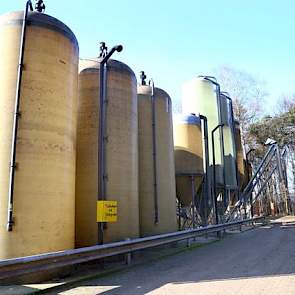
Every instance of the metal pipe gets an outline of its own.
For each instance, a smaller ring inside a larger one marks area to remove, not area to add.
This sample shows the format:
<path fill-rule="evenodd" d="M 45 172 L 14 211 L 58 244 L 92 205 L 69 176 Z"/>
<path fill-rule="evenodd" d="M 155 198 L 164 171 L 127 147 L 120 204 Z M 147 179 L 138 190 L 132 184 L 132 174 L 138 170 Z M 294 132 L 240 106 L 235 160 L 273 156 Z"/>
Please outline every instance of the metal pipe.
<path fill-rule="evenodd" d="M 219 118 L 218 123 L 224 125 L 221 121 L 222 118 L 221 113 L 221 97 L 220 84 L 218 83 L 216 78 L 211 76 L 205 76 L 204 79 L 211 82 L 212 83 L 216 86 L 216 95 L 218 112 L 218 116 Z M 224 143 L 224 137 L 223 130 L 221 127 L 220 132 L 220 140 L 221 138 L 220 146 L 222 157 L 221 164 L 222 162 L 223 170 L 223 183 L 224 195 L 224 199 L 226 196 L 226 182 L 225 175 L 226 175 L 224 162 L 225 158 Z"/>
<path fill-rule="evenodd" d="M 246 154 L 246 166 L 247 164 L 246 171 L 248 179 L 250 178 L 249 164 L 250 166 L 249 156 L 251 152 L 255 151 L 255 149 L 251 148 Z M 252 192 L 250 195 L 250 207 L 251 217 L 255 216 L 254 215 L 253 200 Z"/>
<path fill-rule="evenodd" d="M 281 156 L 282 160 L 283 174 L 284 179 L 286 188 L 288 189 L 288 185 L 287 170 L 287 148 L 285 147 L 282 152 Z"/>
<path fill-rule="evenodd" d="M 215 222 L 217 224 L 219 223 L 218 212 L 217 194 L 216 174 L 216 170 L 215 155 L 215 146 L 214 135 L 215 131 L 224 126 L 224 124 L 218 124 L 211 132 L 212 148 L 213 166 L 213 188 L 214 192 L 213 196 L 214 200 Z"/>
<path fill-rule="evenodd" d="M 211 82 L 216 85 L 220 85 L 217 83 L 217 81 L 216 77 L 212 76 L 202 75 L 198 75 L 198 78 L 204 78 L 206 80 Z"/>
<path fill-rule="evenodd" d="M 235 126 L 234 114 L 233 107 L 233 102 L 231 97 L 225 92 L 221 92 L 222 95 L 229 101 L 230 105 L 231 120 L 230 125 L 233 137 L 233 143 L 234 155 L 237 160 L 237 158 L 236 143 Z M 236 178 L 237 186 L 239 181 L 238 172 L 238 168 L 237 161 L 236 159 L 235 163 L 236 173 Z"/>
<path fill-rule="evenodd" d="M 282 181 L 284 177 L 283 175 L 283 171 L 281 157 L 280 151 L 278 146 L 277 145 L 276 154 L 278 164 L 279 178 L 280 181 Z"/>
<path fill-rule="evenodd" d="M 123 46 L 119 45 L 115 46 L 108 52 L 103 41 L 101 44 L 101 59 L 99 62 L 100 65 L 99 70 L 99 80 L 100 84 L 99 99 L 99 105 L 100 109 L 99 114 L 99 120 L 98 141 L 99 145 L 98 152 L 98 193 L 97 200 L 105 200 L 106 198 L 107 175 L 106 170 L 106 144 L 108 139 L 106 134 L 107 106 L 107 69 L 106 64 L 109 59 L 115 51 L 120 52 L 123 50 Z M 99 225 L 100 238 L 99 243 L 103 244 L 104 227 L 105 225 L 102 221 Z"/>
<path fill-rule="evenodd" d="M 199 114 L 200 119 L 203 121 L 203 136 L 205 152 L 205 193 L 204 195 L 208 198 L 204 200 L 205 204 L 204 209 L 205 213 L 205 226 L 207 223 L 208 216 L 207 212 L 209 205 L 209 201 L 211 201 L 210 181 L 209 172 L 209 152 L 208 133 L 208 124 L 207 117 L 203 115 Z"/>
<path fill-rule="evenodd" d="M 253 189 L 257 186 L 259 186 L 260 182 L 261 181 L 265 184 L 265 180 L 261 180 L 263 176 L 263 172 L 266 171 L 266 170 L 270 163 L 273 158 L 274 158 L 277 147 L 277 146 L 278 145 L 274 144 L 269 147 L 269 148 L 267 152 L 263 158 L 259 166 L 256 170 L 254 174 L 244 190 L 239 201 L 235 204 L 234 209 L 231 211 L 230 216 L 228 219 L 229 220 L 230 218 L 237 209 L 243 204 L 248 201 L 249 195 L 250 194 L 252 194 Z"/>
<path fill-rule="evenodd" d="M 277 144 L 276 155 L 278 166 L 279 178 L 280 186 L 279 184 L 280 193 L 281 193 L 283 189 L 283 193 L 285 198 L 286 214 L 289 214 L 289 202 L 287 192 L 286 181 L 284 177 L 282 161 L 281 156 L 280 150 L 278 145 Z"/>
<path fill-rule="evenodd" d="M 224 141 L 224 137 L 223 128 L 220 129 L 221 148 L 222 162 L 221 160 L 222 165 L 223 177 L 223 203 L 225 207 L 227 197 L 226 180 L 226 175 L 225 162 L 225 158 Z M 218 83 L 217 96 L 217 101 L 219 116 L 219 124 L 225 125 L 222 123 L 221 108 L 220 87 Z"/>
<path fill-rule="evenodd" d="M 22 28 L 20 43 L 20 48 L 18 66 L 17 79 L 15 99 L 14 112 L 13 122 L 11 150 L 10 161 L 9 189 L 8 198 L 8 206 L 7 227 L 7 231 L 12 231 L 14 223 L 13 216 L 14 194 L 15 171 L 16 167 L 16 154 L 17 138 L 20 112 L 19 108 L 20 104 L 21 89 L 23 72 L 24 58 L 25 47 L 26 35 L 27 21 L 29 10 L 34 10 L 32 5 L 31 0 L 26 2 L 26 6 L 24 12 Z"/>
<path fill-rule="evenodd" d="M 203 79 L 212 83 L 216 86 L 216 95 L 217 103 L 218 115 L 219 119 L 217 123 L 222 124 L 221 119 L 221 110 L 220 85 L 215 77 L 211 76 L 203 76 L 201 75 L 197 77 L 203 78 Z M 220 146 L 222 157 L 223 175 L 223 182 L 224 198 L 226 198 L 226 191 L 225 168 L 224 161 L 225 157 L 224 146 L 224 140 L 223 129 L 221 129 L 220 133 L 220 137 L 221 141 Z"/>
<path fill-rule="evenodd" d="M 195 210 L 196 206 L 195 201 L 195 179 L 193 175 L 191 177 L 191 181 L 192 197 L 192 223 L 194 229 L 195 227 L 195 223 L 196 225 L 195 218 Z"/>
<path fill-rule="evenodd" d="M 270 154 L 274 152 L 275 148 L 276 148 L 275 145 L 271 145 L 262 160 L 256 171 L 252 177 L 248 184 L 244 190 L 243 194 L 247 193 L 251 188 L 254 180 L 258 174 L 265 163 L 269 164 L 266 161 Z M 273 156 L 272 154 L 271 156 Z"/>
<path fill-rule="evenodd" d="M 154 192 L 154 224 L 158 224 L 159 220 L 158 207 L 158 194 L 157 173 L 157 153 L 156 148 L 157 150 L 156 133 L 156 120 L 155 99 L 155 90 L 154 83 L 153 79 L 150 79 L 149 84 L 151 87 L 151 96 L 152 116 L 152 139 L 153 167 L 153 172 Z"/>
<path fill-rule="evenodd" d="M 262 192 L 268 183 L 269 180 L 272 176 L 275 171 L 278 167 L 276 164 L 272 169 L 270 173 L 266 179 L 264 181 L 262 185 L 255 196 L 255 199 L 251 201 L 253 202 L 257 201 L 256 200 Z"/>

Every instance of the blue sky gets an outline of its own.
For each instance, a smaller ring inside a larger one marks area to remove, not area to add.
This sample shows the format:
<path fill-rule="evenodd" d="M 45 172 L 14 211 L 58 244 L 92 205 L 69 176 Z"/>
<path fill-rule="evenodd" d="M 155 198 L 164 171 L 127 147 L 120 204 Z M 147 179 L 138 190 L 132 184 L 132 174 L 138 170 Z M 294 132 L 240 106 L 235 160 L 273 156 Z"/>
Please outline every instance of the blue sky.
<path fill-rule="evenodd" d="M 184 1 L 152 0 L 148 1 L 122 0 L 107 0 L 103 1 L 93 0 L 82 1 L 58 0 L 44 1 L 47 6 L 46 13 L 58 18 L 67 24 L 74 32 L 79 40 L 81 57 L 92 57 L 98 55 L 98 41 L 106 41 L 109 46 L 121 43 L 124 47 L 123 53 L 116 54 L 116 58 L 128 64 L 138 76 L 139 70 L 145 70 L 149 77 L 153 77 L 157 86 L 165 89 L 176 103 L 180 100 L 182 83 L 200 74 L 212 74 L 213 70 L 220 65 L 227 64 L 239 69 L 244 70 L 265 81 L 267 90 L 270 94 L 266 108 L 267 112 L 275 111 L 275 102 L 277 97 L 283 93 L 295 93 L 294 77 L 295 65 L 294 53 L 295 49 L 295 1 L 256 0 L 213 0 L 209 1 L 193 0 Z M 2 1 L 0 5 L 0 13 L 22 9 L 24 1 Z"/>

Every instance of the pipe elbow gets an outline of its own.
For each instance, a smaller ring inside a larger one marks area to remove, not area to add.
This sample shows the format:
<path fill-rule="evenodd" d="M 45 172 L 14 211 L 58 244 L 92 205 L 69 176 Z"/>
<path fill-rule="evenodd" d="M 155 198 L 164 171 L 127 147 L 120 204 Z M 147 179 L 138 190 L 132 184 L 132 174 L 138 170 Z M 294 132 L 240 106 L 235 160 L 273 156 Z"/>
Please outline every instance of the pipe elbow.
<path fill-rule="evenodd" d="M 117 45 L 116 44 L 115 49 L 117 52 L 121 52 L 123 50 L 123 46 L 121 45 Z"/>

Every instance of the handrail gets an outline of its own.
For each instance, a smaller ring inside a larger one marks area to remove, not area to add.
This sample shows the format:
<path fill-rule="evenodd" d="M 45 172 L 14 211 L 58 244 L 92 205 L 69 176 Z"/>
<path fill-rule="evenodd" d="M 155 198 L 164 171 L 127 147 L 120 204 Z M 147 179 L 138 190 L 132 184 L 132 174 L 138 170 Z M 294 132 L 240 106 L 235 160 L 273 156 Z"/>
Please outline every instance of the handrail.
<path fill-rule="evenodd" d="M 253 184 L 258 174 L 261 170 L 262 169 L 264 164 L 266 163 L 266 165 L 269 164 L 265 161 L 267 161 L 267 159 L 271 153 L 274 153 L 275 149 L 278 146 L 274 145 L 271 145 L 267 152 L 263 158 L 260 164 L 256 170 L 256 171 L 252 177 L 248 184 L 244 190 L 243 194 L 249 190 Z"/>

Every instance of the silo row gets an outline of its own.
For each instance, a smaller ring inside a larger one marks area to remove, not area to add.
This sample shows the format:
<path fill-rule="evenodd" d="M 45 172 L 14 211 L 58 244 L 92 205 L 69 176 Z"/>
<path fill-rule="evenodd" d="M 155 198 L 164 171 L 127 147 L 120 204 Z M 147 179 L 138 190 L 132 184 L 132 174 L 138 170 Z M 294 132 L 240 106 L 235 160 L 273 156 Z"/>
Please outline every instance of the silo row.
<path fill-rule="evenodd" d="M 218 206 L 216 199 L 221 193 L 223 209 L 224 211 L 230 203 L 230 198 L 237 197 L 237 192 L 243 188 L 245 180 L 244 173 L 244 160 L 240 132 L 234 121 L 233 111 L 231 98 L 227 94 L 220 91 L 220 87 L 215 78 L 206 76 L 200 76 L 183 84 L 182 101 L 182 109 L 185 115 L 192 112 L 206 117 L 208 122 L 208 151 L 207 155 L 209 164 L 207 175 L 209 174 L 209 190 L 206 195 Z M 188 206 L 189 201 L 193 199 L 189 179 L 186 178 L 186 186 L 183 185 L 184 177 L 178 175 L 185 174 L 186 170 L 191 167 L 188 163 L 178 171 L 178 162 L 181 161 L 185 163 L 185 159 L 190 150 L 187 145 L 182 147 L 184 150 L 181 159 L 177 159 L 178 155 L 179 143 L 175 141 L 177 192 L 182 191 L 181 195 L 185 195 L 186 201 L 184 205 Z M 195 136 L 199 133 L 197 141 L 195 141 L 194 146 L 205 146 L 200 132 L 194 131 L 186 141 L 193 142 Z M 175 133 L 173 138 L 183 138 L 185 133 L 179 130 L 177 119 L 174 123 Z M 203 168 L 206 160 L 205 156 L 202 162 L 195 164 L 195 170 L 197 167 L 206 174 Z M 186 125 L 191 125 L 192 117 L 188 115 Z M 210 207 L 209 200 L 207 200 L 207 206 Z M 184 187 L 188 190 L 184 193 Z"/>
<path fill-rule="evenodd" d="M 70 29 L 57 19 L 42 13 L 28 12 L 24 23 L 24 12 L 15 12 L 0 17 L 0 52 L 5 58 L 0 61 L 0 200 L 3 205 L 0 209 L 0 258 L 10 258 L 79 247 L 175 231 L 177 227 L 176 216 L 176 185 L 179 201 L 187 206 L 191 201 L 192 195 L 200 189 L 206 173 L 212 173 L 213 159 L 211 131 L 219 124 L 223 123 L 223 133 L 219 129 L 215 134 L 215 150 L 216 180 L 219 187 L 225 184 L 231 189 L 236 187 L 235 174 L 235 158 L 238 158 L 239 175 L 243 174 L 237 137 L 233 138 L 233 125 L 226 95 L 220 94 L 215 82 L 203 77 L 186 83 L 183 90 L 183 111 L 190 114 L 175 120 L 174 141 L 173 147 L 173 132 L 171 99 L 167 93 L 144 80 L 138 86 L 134 72 L 124 63 L 114 60 L 109 60 L 103 70 L 105 78 L 104 85 L 100 85 L 101 59 L 79 60 L 78 42 Z M 97 223 L 97 200 L 117 201 L 117 222 Z M 208 128 L 208 163 L 206 161 L 201 120 L 196 114 L 207 116 Z M 102 87 L 106 95 L 104 103 L 105 112 L 104 127 L 105 134 L 101 134 L 101 113 L 100 94 Z M 23 64 L 17 69 L 19 55 L 23 55 Z M 20 54 L 21 43 L 25 51 Z M 99 169 L 103 160 L 104 170 Z M 176 167 L 176 184 L 175 177 L 174 156 Z M 104 184 L 103 194 L 100 184 Z M 234 144 L 237 148 L 236 156 Z"/>
<path fill-rule="evenodd" d="M 132 238 L 175 231 L 177 227 L 173 149 L 171 100 L 168 94 L 163 90 L 146 85 L 137 85 L 134 73 L 127 65 L 115 60 L 111 60 L 107 63 L 106 100 L 107 98 L 106 125 L 105 161 L 106 165 L 106 195 L 100 197 L 98 183 L 98 166 L 100 145 L 99 128 L 99 98 L 100 87 L 99 83 L 100 65 L 99 60 L 81 60 L 79 72 L 79 99 L 77 145 L 76 198 L 76 247 L 94 245 L 100 242 L 112 242 Z M 96 218 L 96 201 L 103 199 L 107 200 L 116 201 L 118 206 L 117 222 L 107 224 L 103 226 L 103 232 L 99 231 Z M 103 234 L 103 238 L 98 235 Z"/>
<path fill-rule="evenodd" d="M 0 198 L 1 202 L 0 215 L 0 259 L 10 258 L 69 249 L 78 246 L 94 245 L 101 241 L 108 242 L 172 231 L 176 231 L 176 210 L 172 126 L 172 111 L 170 96 L 161 89 L 155 88 L 152 96 L 151 87 L 137 86 L 136 78 L 133 72 L 126 64 L 110 59 L 106 67 L 106 91 L 107 95 L 105 147 L 105 195 L 99 195 L 99 154 L 100 144 L 99 123 L 100 59 L 80 60 L 79 66 L 79 47 L 75 36 L 67 26 L 55 18 L 42 13 L 28 11 L 26 19 L 23 12 L 13 12 L 0 17 L 0 53 L 6 57 L 0 60 Z M 97 202 L 101 199 L 118 201 L 118 222 L 103 224 L 103 240 L 97 221 Z M 152 161 L 153 153 L 156 153 L 157 186 L 155 187 Z M 151 130 L 155 130 L 155 141 L 154 150 Z M 153 123 L 151 113 L 153 102 L 155 114 Z M 155 188 L 157 192 L 157 205 L 155 208 Z M 23 63 L 17 71 L 21 55 Z"/>

